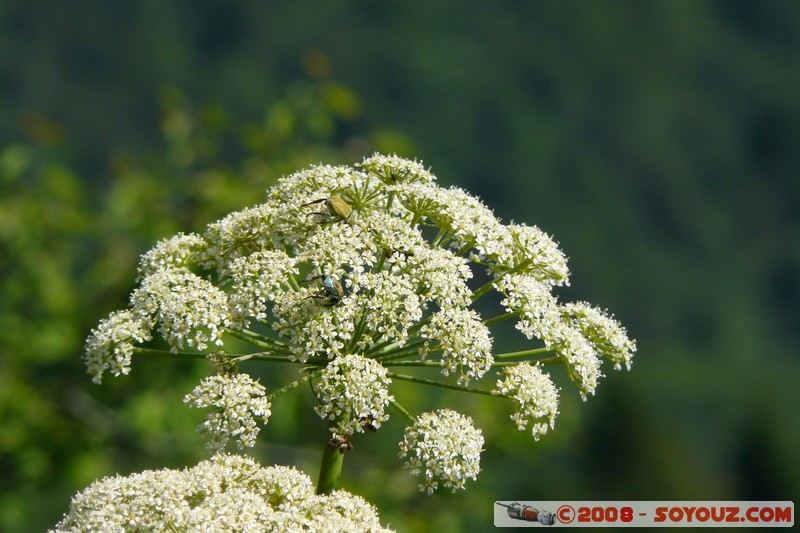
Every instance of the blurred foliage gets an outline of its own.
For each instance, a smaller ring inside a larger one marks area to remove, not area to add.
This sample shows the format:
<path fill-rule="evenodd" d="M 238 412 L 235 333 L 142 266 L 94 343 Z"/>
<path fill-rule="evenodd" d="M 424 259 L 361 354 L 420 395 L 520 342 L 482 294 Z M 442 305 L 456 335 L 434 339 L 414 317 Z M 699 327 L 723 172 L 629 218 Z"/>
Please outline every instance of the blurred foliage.
<path fill-rule="evenodd" d="M 51 526 L 65 508 L 74 489 L 115 471 L 133 471 L 149 466 L 192 464 L 206 455 L 194 432 L 197 419 L 180 401 L 206 371 L 204 365 L 158 365 L 144 361 L 136 367 L 136 380 L 107 380 L 102 387 L 90 386 L 81 361 L 83 340 L 98 320 L 124 304 L 133 283 L 138 255 L 161 239 L 180 231 L 202 230 L 205 224 L 234 210 L 261 202 L 269 185 L 280 175 L 322 161 L 334 163 L 360 159 L 369 142 L 355 137 L 345 139 L 346 150 L 332 147 L 344 124 L 359 116 L 359 98 L 345 86 L 327 78 L 308 78 L 290 84 L 285 98 L 270 103 L 260 123 L 234 122 L 219 105 L 195 105 L 176 89 L 163 90 L 159 121 L 163 145 L 144 154 L 114 152 L 101 176 L 90 180 L 77 174 L 62 151 L 63 125 L 38 117 L 27 142 L 11 142 L 0 148 L 0 343 L 3 353 L 0 371 L 1 435 L 0 530 L 23 531 Z M 297 427 L 284 438 L 291 441 L 299 432 Z"/>
<path fill-rule="evenodd" d="M 563 295 L 608 306 L 640 342 L 632 374 L 609 376 L 585 405 L 565 390 L 558 429 L 537 445 L 511 427 L 490 401 L 469 405 L 488 437 L 483 472 L 472 488 L 458 495 L 417 496 L 409 478 L 391 462 L 400 429 L 391 425 L 362 442 L 346 461 L 343 483 L 380 506 L 383 519 L 402 531 L 484 531 L 491 521 L 493 501 L 512 499 L 789 499 L 800 492 L 800 394 L 795 384 L 800 368 L 800 103 L 800 4 L 787 0 L 564 2 L 362 2 L 149 2 L 129 3 L 6 0 L 0 4 L 0 343 L 0 468 L 0 530 L 38 530 L 55 522 L 71 494 L 99 475 L 194 463 L 204 452 L 191 432 L 196 419 L 178 401 L 204 368 L 136 362 L 131 377 L 92 387 L 79 362 L 83 338 L 99 318 L 125 304 L 138 254 L 175 231 L 200 230 L 210 219 L 259 201 L 272 179 L 313 162 L 353 161 L 371 149 L 421 157 L 441 179 L 480 194 L 502 217 L 536 224 L 555 235 L 570 258 L 574 286 Z M 314 476 L 318 451 L 293 445 L 318 437 L 302 416 L 308 400 L 300 396 L 277 412 L 257 453 L 264 462 L 296 463 Z M 520 341 L 509 333 L 495 339 L 503 347 Z M 161 137 L 153 135 L 152 118 L 160 113 Z"/>

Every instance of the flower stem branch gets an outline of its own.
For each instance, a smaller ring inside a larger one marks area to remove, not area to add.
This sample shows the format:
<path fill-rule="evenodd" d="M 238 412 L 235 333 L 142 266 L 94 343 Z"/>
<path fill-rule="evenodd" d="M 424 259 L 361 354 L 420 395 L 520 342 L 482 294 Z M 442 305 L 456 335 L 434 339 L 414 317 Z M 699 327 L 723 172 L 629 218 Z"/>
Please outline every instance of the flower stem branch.
<path fill-rule="evenodd" d="M 483 321 L 484 325 L 488 326 L 492 324 L 512 318 L 517 317 L 519 313 L 512 312 L 507 313 L 490 318 Z"/>
<path fill-rule="evenodd" d="M 425 340 L 419 340 L 417 341 L 400 346 L 397 344 L 386 346 L 384 350 L 377 353 L 374 352 L 369 355 L 377 360 L 388 360 L 397 357 L 397 354 L 403 354 L 400 356 L 405 356 L 409 353 L 415 354 L 419 353 L 418 348 L 425 344 Z"/>
<path fill-rule="evenodd" d="M 206 359 L 209 354 L 202 352 L 184 352 L 186 351 L 173 352 L 169 350 L 153 349 L 134 346 L 132 351 L 137 354 L 170 357 L 174 357 L 188 359 Z"/>
<path fill-rule="evenodd" d="M 482 296 L 487 293 L 494 288 L 495 282 L 501 277 L 502 275 L 493 278 L 488 282 L 474 291 L 473 292 L 472 300 L 473 302 L 477 300 Z"/>
<path fill-rule="evenodd" d="M 307 382 L 313 377 L 314 377 L 315 373 L 310 373 L 305 376 L 296 380 L 289 384 L 276 390 L 272 393 L 266 396 L 270 400 L 300 386 L 301 385 Z"/>
<path fill-rule="evenodd" d="M 225 328 L 225 332 L 236 338 L 250 343 L 263 348 L 266 348 L 273 352 L 290 354 L 289 350 L 286 349 L 286 345 L 280 341 L 256 333 L 248 330 L 238 330 L 229 328 Z"/>
<path fill-rule="evenodd" d="M 508 352 L 500 354 L 494 355 L 494 359 L 497 360 L 538 355 L 553 351 L 545 347 L 541 347 L 535 349 L 513 352 Z"/>
<path fill-rule="evenodd" d="M 412 423 L 412 424 L 416 422 L 416 418 L 412 415 L 395 400 L 390 400 L 390 405 L 403 415 L 407 419 Z"/>
<path fill-rule="evenodd" d="M 458 385 L 445 383 L 434 380 L 432 380 L 390 372 L 387 375 L 393 379 L 397 379 L 407 381 L 444 388 L 460 391 L 495 396 L 491 391 Z"/>
<path fill-rule="evenodd" d="M 399 361 L 387 363 L 384 362 L 383 365 L 390 367 L 395 366 L 418 367 L 434 367 L 438 368 L 441 367 L 441 363 L 438 361 Z"/>

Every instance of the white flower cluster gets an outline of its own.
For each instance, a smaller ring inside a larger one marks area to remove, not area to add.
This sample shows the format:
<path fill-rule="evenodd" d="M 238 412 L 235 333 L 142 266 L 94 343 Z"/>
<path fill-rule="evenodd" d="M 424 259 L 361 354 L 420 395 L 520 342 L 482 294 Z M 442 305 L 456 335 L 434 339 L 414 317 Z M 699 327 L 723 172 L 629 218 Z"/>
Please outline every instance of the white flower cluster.
<path fill-rule="evenodd" d="M 282 250 L 267 250 L 255 252 L 248 256 L 238 257 L 229 263 L 232 288 L 229 295 L 229 302 L 230 318 L 232 327 L 245 327 L 249 326 L 251 318 L 257 321 L 266 321 L 268 304 L 274 300 L 274 295 L 280 293 L 282 285 L 291 274 L 298 274 L 294 259 L 290 257 Z"/>
<path fill-rule="evenodd" d="M 198 427 L 198 431 L 208 439 L 205 447 L 214 453 L 223 449 L 231 437 L 236 437 L 238 448 L 253 447 L 260 429 L 257 425 L 257 418 L 266 423 L 271 414 L 269 402 L 265 395 L 265 388 L 247 374 L 239 373 L 234 375 L 224 374 L 207 377 L 189 394 L 185 395 L 184 402 L 193 407 L 202 408 L 215 408 Z"/>
<path fill-rule="evenodd" d="M 431 493 L 437 489 L 440 483 L 453 491 L 464 488 L 467 478 L 475 479 L 480 470 L 480 456 L 484 441 L 481 431 L 474 426 L 472 419 L 449 409 L 442 409 L 435 412 L 424 413 L 420 415 L 414 424 L 406 428 L 404 437 L 400 444 L 400 457 L 405 460 L 404 467 L 408 469 L 413 476 L 420 478 L 419 490 Z"/>
<path fill-rule="evenodd" d="M 548 349 L 554 350 L 566 366 L 569 377 L 577 385 L 583 399 L 589 394 L 594 394 L 599 378 L 602 377 L 600 356 L 604 356 L 614 362 L 616 369 L 620 369 L 623 362 L 630 370 L 632 356 L 636 349 L 635 342 L 628 338 L 624 328 L 601 311 L 582 302 L 561 305 L 551 293 L 546 281 L 529 274 L 510 274 L 502 277 L 494 283 L 495 288 L 506 296 L 501 303 L 509 312 L 515 313 L 520 317 L 516 327 L 529 338 L 537 337 L 543 341 Z"/>
<path fill-rule="evenodd" d="M 110 314 L 87 339 L 85 362 L 96 383 L 107 370 L 116 375 L 129 373 L 131 355 L 157 331 L 177 356 L 223 344 L 223 334 L 250 341 L 259 349 L 248 357 L 304 363 L 321 403 L 316 410 L 344 438 L 367 427 L 376 428 L 386 419 L 385 408 L 390 400 L 388 366 L 438 366 L 444 376 L 455 375 L 456 387 L 465 388 L 485 375 L 496 362 L 489 325 L 506 318 L 517 318 L 516 328 L 529 339 L 537 338 L 557 356 L 584 399 L 595 392 L 604 357 L 618 368 L 630 366 L 636 347 L 622 326 L 603 311 L 584 303 L 561 304 L 552 291 L 570 283 L 566 257 L 551 237 L 535 226 L 502 223 L 479 199 L 456 187 L 443 188 L 419 162 L 377 154 L 354 166 L 315 166 L 283 178 L 268 191 L 265 203 L 236 212 L 210 224 L 202 234 L 178 235 L 160 242 L 142 258 L 138 269 L 140 285 L 131 296 L 131 309 Z M 253 444 L 250 419 L 268 416 L 269 408 L 255 384 L 220 379 L 203 383 L 190 398 L 220 408 L 200 428 L 212 438 L 211 448 L 219 450 L 230 436 L 237 436 L 240 446 Z M 512 417 L 520 429 L 530 428 L 535 439 L 551 427 L 558 411 L 556 390 L 540 365 L 508 369 L 496 392 L 516 399 L 518 410 Z M 461 437 L 448 442 L 446 448 L 462 459 L 454 467 L 446 454 L 439 458 L 445 462 L 431 470 L 423 461 L 434 462 L 434 455 L 417 456 L 408 448 L 409 462 L 423 477 L 425 490 L 433 490 L 441 480 L 453 488 L 463 486 L 463 478 L 475 475 L 482 438 L 468 422 L 442 411 L 436 418 L 420 417 L 420 423 L 462 426 Z M 485 319 L 473 307 L 473 302 L 494 288 L 506 312 Z M 474 267 L 490 278 L 481 288 L 471 288 Z M 434 448 L 444 441 L 429 438 Z"/>
<path fill-rule="evenodd" d="M 537 227 L 523 224 L 512 224 L 503 230 L 503 240 L 508 244 L 507 251 L 502 252 L 503 256 L 508 255 L 508 259 L 499 262 L 501 270 L 519 273 L 528 274 L 550 287 L 569 284 L 569 274 L 566 257 L 552 238 Z"/>
<path fill-rule="evenodd" d="M 313 484 L 308 476 L 292 468 L 282 466 L 262 467 L 252 459 L 234 455 L 219 454 L 186 470 L 160 470 L 146 471 L 125 477 L 116 476 L 97 481 L 73 497 L 69 511 L 51 532 L 58 533 L 83 531 L 220 532 L 287 532 L 291 531 L 340 532 L 389 532 L 380 525 L 376 509 L 361 497 L 339 490 L 327 495 L 315 495 Z"/>
<path fill-rule="evenodd" d="M 169 267 L 185 267 L 191 264 L 201 257 L 207 244 L 200 235 L 179 233 L 173 237 L 161 241 L 149 251 L 142 255 L 138 269 L 137 281 L 142 279 L 151 274 Z"/>
<path fill-rule="evenodd" d="M 477 312 L 471 309 L 456 309 L 437 312 L 432 317 L 430 322 L 421 329 L 420 334 L 423 338 L 437 340 L 442 351 L 441 365 L 443 374 L 458 373 L 458 383 L 467 386 L 471 379 L 479 379 L 490 369 L 493 362 L 493 358 L 491 353 L 492 345 L 489 329 L 481 320 Z M 428 350 L 430 341 L 426 341 L 425 349 Z"/>
<path fill-rule="evenodd" d="M 157 328 L 174 352 L 187 346 L 203 350 L 210 344 L 221 345 L 223 328 L 248 328 L 253 320 L 264 324 L 274 331 L 293 358 L 304 363 L 311 356 L 331 359 L 354 352 L 380 358 L 382 347 L 401 348 L 412 341 L 415 326 L 431 314 L 456 320 L 465 338 L 430 325 L 421 339 L 437 341 L 426 345 L 423 355 L 432 356 L 441 351 L 443 374 L 456 373 L 461 384 L 483 376 L 491 362 L 491 337 L 471 307 L 473 294 L 466 283 L 473 277 L 468 262 L 476 262 L 495 274 L 532 277 L 549 295 L 549 286 L 567 283 L 566 259 L 551 239 L 537 228 L 517 224 L 503 225 L 481 201 L 460 189 L 438 187 L 434 176 L 419 163 L 394 156 L 374 155 L 354 167 L 316 166 L 281 179 L 269 192 L 265 204 L 238 211 L 210 225 L 203 235 L 180 235 L 162 241 L 142 257 L 139 268 L 140 285 L 131 300 L 135 317 L 150 329 Z M 111 345 L 104 351 L 93 345 L 93 374 L 103 367 L 100 354 L 114 351 Z M 339 282 L 343 294 L 333 296 L 321 292 L 324 283 Z M 433 223 L 440 231 L 434 238 L 422 231 Z"/>
<path fill-rule="evenodd" d="M 174 353 L 183 348 L 185 344 L 203 351 L 209 342 L 222 346 L 222 328 L 230 323 L 227 294 L 207 280 L 185 269 L 170 266 L 146 276 L 131 297 L 132 308 L 135 314 L 152 325 L 159 324 L 162 336 Z"/>
<path fill-rule="evenodd" d="M 347 438 L 355 432 L 363 432 L 365 427 L 374 430 L 379 428 L 382 422 L 388 419 L 385 408 L 393 398 L 387 391 L 391 381 L 387 376 L 387 370 L 374 360 L 357 355 L 353 354 L 336 358 L 326 366 L 317 386 L 317 394 L 321 403 L 316 407 L 317 413 L 324 419 L 336 422 L 331 429 L 335 434 Z"/>
<path fill-rule="evenodd" d="M 102 320 L 96 329 L 93 329 L 86 342 L 84 360 L 87 366 L 88 373 L 92 374 L 92 381 L 99 384 L 102 380 L 102 375 L 107 369 L 115 376 L 126 375 L 130 372 L 131 356 L 133 352 L 134 343 L 142 343 L 151 339 L 149 327 L 129 310 L 115 311 L 106 319 Z"/>
<path fill-rule="evenodd" d="M 561 314 L 571 321 L 573 326 L 580 330 L 585 337 L 589 340 L 597 352 L 614 363 L 616 370 L 620 370 L 623 363 L 630 371 L 633 354 L 636 350 L 636 345 L 634 340 L 628 338 L 626 331 L 618 322 L 601 310 L 585 302 L 578 302 L 566 304 L 560 307 Z"/>
<path fill-rule="evenodd" d="M 558 390 L 551 380 L 548 374 L 543 372 L 540 364 L 533 365 L 525 362 L 503 368 L 505 380 L 498 380 L 493 394 L 511 396 L 517 404 L 517 410 L 511 417 L 520 431 L 525 430 L 530 423 L 532 436 L 538 441 L 540 436 L 544 434 L 555 425 L 555 418 L 558 413 Z"/>

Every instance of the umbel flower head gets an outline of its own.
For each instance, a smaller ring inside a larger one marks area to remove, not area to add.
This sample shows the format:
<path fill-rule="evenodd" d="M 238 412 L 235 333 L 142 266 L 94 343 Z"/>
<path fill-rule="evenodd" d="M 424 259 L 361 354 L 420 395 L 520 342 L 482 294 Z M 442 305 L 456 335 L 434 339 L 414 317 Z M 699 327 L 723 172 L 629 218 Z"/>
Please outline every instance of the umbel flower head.
<path fill-rule="evenodd" d="M 419 489 L 431 493 L 437 489 L 440 483 L 454 491 L 463 487 L 467 478 L 475 479 L 480 470 L 480 455 L 484 441 L 481 431 L 474 427 L 472 419 L 449 409 L 443 409 L 436 412 L 423 414 L 410 426 L 406 428 L 404 438 L 400 445 L 400 457 L 406 460 L 404 467 L 409 469 L 412 475 L 421 479 Z"/>
<path fill-rule="evenodd" d="M 266 421 L 278 395 L 308 383 L 319 403 L 315 411 L 326 421 L 342 453 L 352 447 L 346 442 L 354 433 L 381 428 L 393 410 L 413 423 L 401 447 L 410 469 L 422 475 L 422 489 L 463 487 L 463 480 L 476 474 L 482 439 L 467 421 L 448 411 L 416 418 L 395 401 L 389 386 L 400 380 L 510 398 L 516 410 L 509 416 L 520 430 L 530 431 L 536 440 L 555 424 L 559 394 L 546 369 L 561 366 L 582 397 L 595 394 L 605 358 L 616 368 L 629 368 L 636 346 L 616 319 L 589 303 L 561 303 L 554 291 L 570 282 L 566 258 L 551 236 L 536 227 L 518 223 L 504 224 L 478 199 L 459 188 L 439 186 L 433 174 L 417 161 L 377 154 L 354 166 L 315 166 L 283 178 L 268 191 L 266 201 L 209 224 L 203 234 L 180 234 L 162 241 L 142 257 L 129 309 L 113 313 L 88 336 L 85 358 L 88 370 L 98 384 L 106 372 L 116 376 L 129 373 L 133 355 L 157 352 L 148 342 L 157 334 L 176 357 L 193 357 L 208 351 L 228 359 L 232 369 L 239 360 L 291 362 L 302 370 L 298 380 L 268 394 L 259 384 L 227 371 L 206 380 L 186 400 L 192 405 L 217 409 L 200 427 L 212 451 L 220 451 L 231 437 L 241 446 L 252 446 L 257 432 L 256 421 Z M 503 320 L 515 320 L 522 349 L 507 353 L 494 353 L 491 326 Z M 501 307 L 483 317 L 474 306 L 475 300 L 495 291 Z M 436 450 L 454 451 L 461 446 L 462 464 L 433 464 Z M 445 444 L 434 439 L 431 428 L 462 428 L 461 437 Z M 436 367 L 442 376 L 438 381 L 411 375 L 416 367 Z M 479 383 L 491 369 L 502 371 L 494 389 L 480 388 Z M 250 342 L 253 350 L 231 354 L 227 339 Z"/>
<path fill-rule="evenodd" d="M 318 396 L 321 401 L 316 410 L 321 417 L 332 421 L 331 431 L 338 435 L 351 435 L 355 432 L 363 432 L 365 427 L 374 432 L 389 417 L 385 413 L 385 408 L 393 398 L 388 393 L 388 385 L 392 382 L 387 376 L 388 371 L 373 359 L 353 354 L 337 358 L 326 366 L 322 372 L 318 388 Z"/>
<path fill-rule="evenodd" d="M 198 428 L 199 432 L 208 438 L 206 446 L 210 451 L 218 451 L 224 448 L 230 437 L 237 437 L 237 448 L 253 447 L 260 429 L 257 425 L 257 418 L 266 423 L 271 413 L 270 404 L 265 395 L 265 388 L 245 373 L 214 375 L 207 377 L 189 394 L 185 396 L 184 401 L 194 407 L 203 408 L 212 407 L 216 408 Z"/>
<path fill-rule="evenodd" d="M 234 455 L 219 454 L 186 470 L 150 470 L 124 477 L 116 476 L 97 481 L 73 497 L 69 511 L 52 531 L 56 533 L 82 531 L 139 531 L 162 532 L 185 531 L 223 531 L 262 532 L 285 531 L 357 532 L 390 532 L 381 526 L 375 508 L 362 498 L 344 491 L 336 491 L 328 495 L 315 495 L 311 481 L 307 475 L 293 468 L 281 466 L 261 467 L 252 459 Z"/>

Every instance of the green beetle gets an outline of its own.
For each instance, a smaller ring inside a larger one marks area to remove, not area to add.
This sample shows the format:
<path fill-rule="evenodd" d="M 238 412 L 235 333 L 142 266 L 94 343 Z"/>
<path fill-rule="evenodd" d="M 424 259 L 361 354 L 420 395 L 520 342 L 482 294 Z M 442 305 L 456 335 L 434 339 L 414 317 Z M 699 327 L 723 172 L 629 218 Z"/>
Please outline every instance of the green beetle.
<path fill-rule="evenodd" d="M 306 298 L 323 299 L 327 300 L 326 306 L 333 306 L 340 302 L 344 296 L 343 286 L 340 281 L 326 275 L 318 275 L 302 281 L 300 283 L 305 283 L 313 281 L 317 279 L 323 279 L 322 286 L 323 286 L 319 293 L 310 296 Z"/>
<path fill-rule="evenodd" d="M 304 204 L 300 207 L 306 207 L 324 202 L 327 212 L 316 212 L 310 213 L 306 216 L 318 215 L 316 216 L 324 217 L 324 221 L 319 223 L 333 223 L 341 220 L 352 225 L 354 221 L 354 213 L 352 207 L 338 195 L 333 195 L 329 197 L 317 200 Z"/>

